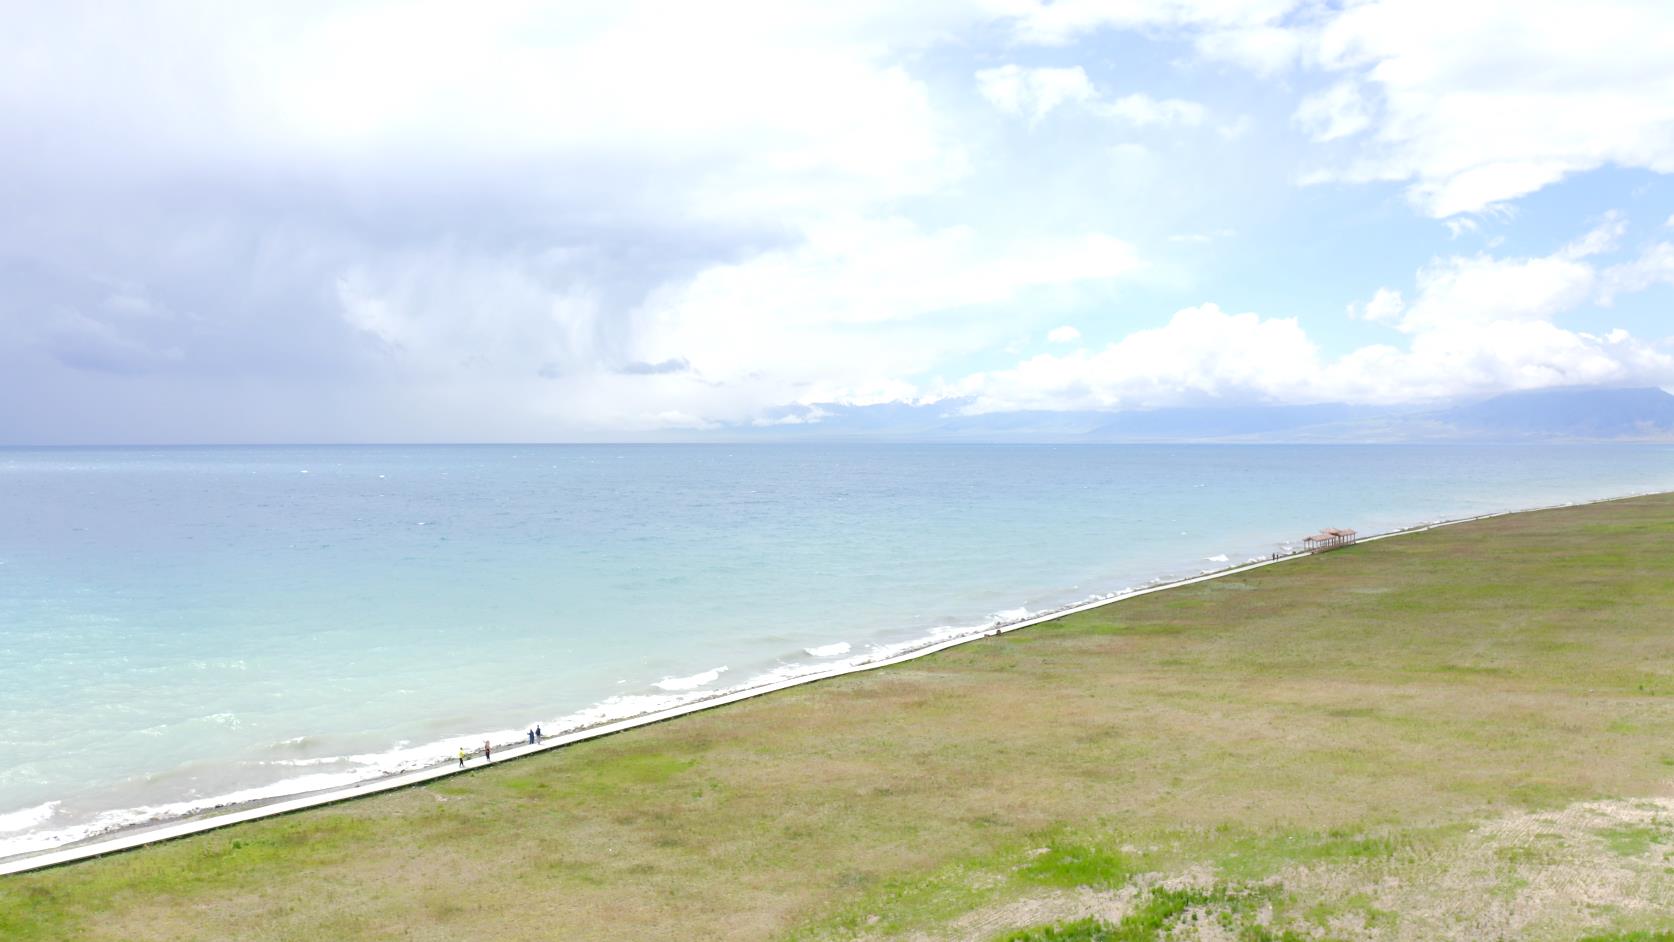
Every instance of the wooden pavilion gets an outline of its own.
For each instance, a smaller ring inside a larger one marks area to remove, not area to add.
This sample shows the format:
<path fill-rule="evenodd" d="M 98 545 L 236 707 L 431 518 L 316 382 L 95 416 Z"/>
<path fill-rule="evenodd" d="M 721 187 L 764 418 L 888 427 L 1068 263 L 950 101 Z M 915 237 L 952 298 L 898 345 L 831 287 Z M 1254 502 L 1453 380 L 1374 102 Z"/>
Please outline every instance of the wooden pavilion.
<path fill-rule="evenodd" d="M 1303 549 L 1308 552 L 1318 552 L 1353 544 L 1357 539 L 1357 533 L 1354 529 L 1334 528 L 1326 528 L 1318 533 L 1304 538 L 1303 543 Z"/>

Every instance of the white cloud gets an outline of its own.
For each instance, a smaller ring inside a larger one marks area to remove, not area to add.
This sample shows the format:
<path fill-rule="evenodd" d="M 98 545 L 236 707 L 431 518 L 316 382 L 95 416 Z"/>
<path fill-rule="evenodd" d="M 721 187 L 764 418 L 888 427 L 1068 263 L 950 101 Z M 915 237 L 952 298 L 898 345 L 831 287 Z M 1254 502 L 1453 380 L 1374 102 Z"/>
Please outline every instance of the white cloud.
<path fill-rule="evenodd" d="M 1457 3 L 1446 0 L 1373 0 L 1343 8 L 1317 25 L 1296 28 L 1310 42 L 1309 60 L 1377 87 L 1383 110 L 1371 141 L 1357 158 L 1315 176 L 1348 181 L 1408 181 L 1408 196 L 1421 211 L 1438 218 L 1476 211 L 1534 192 L 1569 175 L 1611 164 L 1674 173 L 1674 56 L 1668 55 L 1666 38 L 1674 29 L 1674 5 L 1618 0 L 1580 5 L 1554 0 Z M 1438 42 L 1437 24 L 1445 24 L 1446 42 Z"/>
<path fill-rule="evenodd" d="M 1156 27 L 1194 27 L 1215 36 L 1258 28 L 1274 22 L 1298 5 L 1297 0 L 1152 0 L 1146 3 L 1135 0 L 990 0 L 985 5 L 993 11 L 1012 20 L 1019 39 L 1026 42 L 1052 45 L 1065 43 L 1085 33 L 1101 28 L 1132 29 Z M 1282 38 L 1268 37 L 1241 41 L 1228 40 L 1229 44 L 1245 51 L 1266 46 L 1259 52 L 1250 52 L 1252 58 L 1268 62 L 1277 55 L 1271 50 L 1286 43 Z"/>
<path fill-rule="evenodd" d="M 1033 356 L 1008 369 L 974 374 L 938 390 L 938 395 L 970 397 L 973 411 L 1157 407 L 1208 401 L 1400 403 L 1559 385 L 1616 384 L 1666 385 L 1674 381 L 1674 355 L 1667 345 L 1642 341 L 1619 329 L 1598 334 L 1559 326 L 1554 320 L 1613 294 L 1674 282 L 1674 243 L 1657 243 L 1631 261 L 1598 271 L 1592 259 L 1615 250 L 1627 224 L 1618 213 L 1608 213 L 1597 226 L 1546 256 L 1503 258 L 1482 254 L 1434 259 L 1415 274 L 1413 295 L 1382 287 L 1363 305 L 1350 305 L 1350 315 L 1398 329 L 1405 344 L 1376 343 L 1333 357 L 1324 356 L 1296 319 L 1225 313 L 1213 303 L 1180 310 L 1163 327 L 1136 331 L 1102 349 Z"/>
<path fill-rule="evenodd" d="M 991 103 L 1003 112 L 1013 115 L 1027 115 L 1037 122 L 1062 104 L 1086 101 L 1096 96 L 1092 84 L 1081 66 L 1058 68 L 1048 67 L 1024 68 L 1013 63 L 976 72 L 979 91 Z"/>
<path fill-rule="evenodd" d="M 1407 306 L 1401 291 L 1381 287 L 1363 307 L 1352 303 L 1349 307 L 1350 317 L 1359 317 L 1369 321 L 1383 323 L 1395 323 Z"/>
<path fill-rule="evenodd" d="M 1264 319 L 1252 313 L 1228 314 L 1212 303 L 1177 311 L 1163 327 L 1137 331 L 1099 351 L 1078 350 L 1062 355 L 1038 355 L 1009 370 L 975 374 L 938 391 L 942 397 L 972 397 L 971 411 L 984 412 L 1030 409 L 1105 409 L 1149 405 L 1170 405 L 1230 395 L 1267 401 L 1305 396 L 1318 362 L 1316 349 L 1295 319 Z"/>
<path fill-rule="evenodd" d="M 1543 320 L 1576 307 L 1592 296 L 1597 276 L 1590 265 L 1559 255 L 1531 258 L 1498 258 L 1481 254 L 1473 256 L 1456 256 L 1433 261 L 1418 272 L 1416 279 L 1418 294 L 1405 309 L 1397 325 L 1402 330 L 1410 333 L 1457 323 Z"/>
<path fill-rule="evenodd" d="M 1296 319 L 1225 313 L 1212 303 L 1178 311 L 1164 327 L 1135 332 L 1101 350 L 1036 355 L 1009 369 L 974 374 L 937 390 L 938 396 L 971 398 L 970 411 L 1155 408 L 1218 401 L 1243 404 L 1330 402 L 1393 404 L 1561 385 L 1616 384 L 1665 385 L 1674 381 L 1674 354 L 1616 330 L 1603 336 L 1563 329 L 1545 321 L 1473 321 L 1444 325 L 1415 334 L 1406 348 L 1383 344 L 1364 346 L 1334 359 L 1323 356 Z"/>
<path fill-rule="evenodd" d="M 988 0 L 983 5 L 1012 22 L 1018 41 L 1043 45 L 1063 45 L 1100 29 L 1135 30 L 1149 33 L 1178 32 L 1190 35 L 1196 54 L 1208 60 L 1232 63 L 1263 75 L 1272 75 L 1292 66 L 1308 53 L 1307 30 L 1284 27 L 1282 20 L 1305 5 L 1304 0 L 1112 0 Z"/>
<path fill-rule="evenodd" d="M 1481 225 L 1477 219 L 1466 216 L 1456 216 L 1443 220 L 1443 224 L 1449 233 L 1450 238 L 1456 238 L 1466 233 L 1473 233 L 1479 231 Z"/>
<path fill-rule="evenodd" d="M 1305 52 L 1306 46 L 1304 38 L 1298 31 L 1270 25 L 1256 25 L 1212 31 L 1199 36 L 1195 42 L 1196 52 L 1205 59 L 1234 63 L 1260 75 L 1276 74 L 1294 65 Z"/>
<path fill-rule="evenodd" d="M 1346 401 L 1385 403 L 1497 393 L 1503 391 L 1567 385 L 1656 384 L 1674 381 L 1674 355 L 1621 334 L 1603 337 L 1567 330 L 1543 321 L 1493 321 L 1450 325 L 1416 335 L 1407 350 L 1381 345 L 1359 348 L 1330 365 L 1321 394 Z"/>
<path fill-rule="evenodd" d="M 1142 127 L 1157 125 L 1167 126 L 1172 125 L 1195 126 L 1202 123 L 1208 111 L 1201 103 L 1175 98 L 1157 99 L 1142 93 L 1133 93 L 1095 106 L 1096 112 Z"/>
<path fill-rule="evenodd" d="M 1026 116 L 1037 122 L 1059 107 L 1068 104 L 1083 105 L 1090 113 L 1142 127 L 1179 125 L 1194 126 L 1203 123 L 1208 111 L 1201 103 L 1176 98 L 1158 99 L 1143 93 L 1133 93 L 1113 99 L 1102 98 L 1081 66 L 1024 68 L 1013 63 L 976 72 L 978 91 L 1001 112 L 1016 116 Z"/>
<path fill-rule="evenodd" d="M 898 64 L 899 55 L 976 16 L 941 4 L 907 12 L 870 2 L 836 11 L 741 1 L 724 10 L 648 2 L 491 5 L 468 12 L 434 1 L 408 4 L 345 4 L 271 16 L 218 4 L 114 7 L 99 17 L 44 18 L 0 41 L 0 102 L 11 122 L 85 145 L 67 150 L 63 173 L 99 154 L 92 131 L 128 142 L 107 177 L 192 176 L 206 166 L 305 176 L 328 167 L 330 182 L 362 192 L 436 194 L 497 179 L 527 202 L 561 203 L 583 190 L 618 214 L 693 214 L 713 220 L 807 208 L 823 212 L 932 190 L 962 173 L 960 148 L 934 113 L 926 86 Z M 49 47 L 72 49 L 102 69 L 73 68 L 42 56 Z M 564 184 L 563 172 L 585 177 L 588 187 Z"/>
<path fill-rule="evenodd" d="M 1637 258 L 1632 261 L 1612 266 L 1605 270 L 1602 277 L 1601 302 L 1607 304 L 1612 303 L 1617 294 L 1641 291 L 1658 284 L 1674 284 L 1674 243 L 1659 242 L 1650 246 Z"/>
<path fill-rule="evenodd" d="M 1601 222 L 1586 233 L 1562 247 L 1557 254 L 1561 257 L 1569 259 L 1580 259 L 1616 251 L 1627 228 L 1626 218 L 1618 211 L 1613 210 L 1605 214 Z"/>
<path fill-rule="evenodd" d="M 565 427 L 628 430 L 707 427 L 716 421 L 747 422 L 776 406 L 794 402 L 863 404 L 914 399 L 920 391 L 903 377 L 925 372 L 947 357 L 979 350 L 1011 331 L 1011 307 L 1033 290 L 1093 291 L 1140 266 L 1132 246 L 1101 233 L 995 241 L 963 226 L 927 231 L 903 219 L 851 219 L 814 225 L 797 244 L 713 267 L 654 291 L 624 325 L 584 289 L 555 284 L 547 271 L 493 257 L 465 258 L 439 252 L 421 252 L 393 264 L 357 266 L 339 279 L 336 290 L 343 320 L 374 341 L 380 372 L 404 378 L 424 391 L 420 399 L 439 411 L 504 410 L 506 402 Z"/>
<path fill-rule="evenodd" d="M 1370 126 L 1372 118 L 1358 85 L 1351 80 L 1338 83 L 1327 90 L 1304 98 L 1294 113 L 1293 119 L 1313 140 L 1321 142 L 1335 140 L 1356 134 Z"/>
<path fill-rule="evenodd" d="M 1612 270 L 1623 273 L 1603 281 L 1589 258 L 1615 251 L 1627 225 L 1622 214 L 1612 211 L 1590 230 L 1546 256 L 1501 258 L 1484 253 L 1433 259 L 1415 274 L 1416 295 L 1409 304 L 1399 291 L 1381 287 L 1363 309 L 1352 304 L 1349 311 L 1368 320 L 1389 324 L 1409 334 L 1462 324 L 1547 320 L 1598 298 L 1607 283 L 1626 285 L 1634 281 L 1624 265 Z"/>
<path fill-rule="evenodd" d="M 797 247 L 764 253 L 737 264 L 711 267 L 688 281 L 655 291 L 635 317 L 640 328 L 633 358 L 651 363 L 681 358 L 690 362 L 689 395 L 728 410 L 733 419 L 775 403 L 860 403 L 914 398 L 917 388 L 900 378 L 926 372 L 950 356 L 971 353 L 995 342 L 1010 330 L 1011 306 L 1035 289 L 1091 290 L 1134 272 L 1141 264 L 1131 246 L 1102 233 L 996 241 L 962 226 L 928 231 L 904 220 L 849 220 L 817 225 Z"/>
<path fill-rule="evenodd" d="M 1610 0 L 1580 5 L 1559 0 L 1367 0 L 1353 4 L 1319 6 L 1294 0 L 1167 0 L 1151 3 L 1111 0 L 990 0 L 987 7 L 1011 21 L 1020 42 L 1062 45 L 1102 28 L 1181 36 L 1206 60 L 1230 62 L 1267 76 L 1300 66 L 1340 77 L 1336 84 L 1301 101 L 1294 119 L 1313 139 L 1326 142 L 1361 135 L 1358 151 L 1301 176 L 1302 181 L 1404 182 L 1413 205 L 1436 219 L 1491 209 L 1574 174 L 1610 165 L 1674 173 L 1674 56 L 1668 55 L 1666 37 L 1674 32 L 1674 7 L 1660 0 Z M 1445 24 L 1446 42 L 1438 41 L 1438 24 Z"/>
<path fill-rule="evenodd" d="M 1046 336 L 1047 342 L 1058 344 L 1075 343 L 1081 339 L 1081 332 L 1073 326 L 1065 325 L 1052 329 Z"/>
<path fill-rule="evenodd" d="M 751 425 L 757 427 L 789 426 L 814 424 L 826 418 L 830 417 L 832 413 L 817 407 L 810 407 L 800 411 L 789 413 L 773 418 L 759 418 L 752 420 Z"/>

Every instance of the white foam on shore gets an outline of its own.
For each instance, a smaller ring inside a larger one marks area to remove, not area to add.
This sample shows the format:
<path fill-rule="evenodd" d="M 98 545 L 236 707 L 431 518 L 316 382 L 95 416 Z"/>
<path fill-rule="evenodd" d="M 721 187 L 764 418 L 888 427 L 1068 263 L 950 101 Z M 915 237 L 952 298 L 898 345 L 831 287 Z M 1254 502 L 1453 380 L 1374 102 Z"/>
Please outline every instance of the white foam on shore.
<path fill-rule="evenodd" d="M 221 796 L 106 811 L 81 824 L 47 830 L 38 830 L 0 840 L 0 858 L 43 850 L 75 842 L 114 830 L 177 818 L 221 807 L 350 785 L 382 774 L 376 768 L 353 772 L 312 774 L 284 780 L 268 785 L 238 790 Z"/>
<path fill-rule="evenodd" d="M 382 752 L 320 757 L 277 758 L 258 761 L 258 765 L 290 768 L 344 766 L 341 770 L 313 772 L 210 797 L 101 812 L 81 824 L 46 830 L 37 830 L 0 840 L 0 859 L 52 849 L 136 826 L 153 825 L 214 810 L 339 788 L 448 763 L 462 746 L 474 754 L 485 739 L 499 749 L 525 743 L 526 729 L 506 729 L 494 732 L 452 736 L 415 746 L 407 744 Z M 652 685 L 670 693 L 614 696 L 542 725 L 549 737 L 653 714 L 814 675 L 839 674 L 953 640 L 979 637 L 1001 627 L 1115 597 L 1120 593 L 1104 593 L 1042 613 L 1020 607 L 1001 611 L 977 625 L 944 625 L 904 641 L 868 645 L 866 651 L 854 654 L 848 642 L 841 643 L 849 657 L 834 654 L 814 664 L 790 662 L 729 687 L 704 689 L 729 669 L 725 666 L 685 677 L 667 678 Z M 308 737 L 295 737 L 276 745 L 298 745 Z M 16 830 L 40 824 L 45 818 L 20 825 Z M 837 643 L 818 650 L 836 649 Z"/>
<path fill-rule="evenodd" d="M 461 747 L 475 755 L 485 739 L 499 749 L 525 742 L 526 729 L 505 729 L 447 737 L 415 746 L 405 743 L 393 750 L 345 755 L 261 760 L 258 765 L 285 768 L 342 766 L 341 770 L 314 772 L 288 777 L 272 783 L 190 800 L 104 811 L 79 824 L 0 838 L 0 859 L 52 849 L 127 828 L 164 822 L 208 811 L 353 785 L 450 762 Z M 647 715 L 754 686 L 754 682 L 725 690 L 692 690 L 682 694 L 615 696 L 553 721 L 530 721 L 528 728 L 539 722 L 549 737 L 611 722 Z M 57 811 L 57 801 L 0 817 L 0 833 L 38 827 Z M 671 679 L 695 687 L 714 682 L 726 668 L 722 667 L 693 677 Z M 308 737 L 295 737 L 279 745 L 298 743 Z M 816 669 L 799 666 L 796 675 Z"/>
<path fill-rule="evenodd" d="M 1206 561 L 1218 563 L 1225 563 L 1229 562 L 1229 555 L 1222 553 L 1224 554 L 1217 554 L 1212 556 L 1206 557 Z"/>
<path fill-rule="evenodd" d="M 805 653 L 814 657 L 834 657 L 848 653 L 851 649 L 851 644 L 847 642 L 838 642 L 814 647 L 804 648 Z"/>
<path fill-rule="evenodd" d="M 264 760 L 256 764 L 263 765 L 285 767 L 303 767 L 338 764 L 352 761 L 350 757 L 344 756 L 330 756 L 293 759 L 280 759 Z"/>
<path fill-rule="evenodd" d="M 678 691 L 689 690 L 713 683 L 718 680 L 721 674 L 729 669 L 725 665 L 718 668 L 696 674 L 683 677 L 668 677 L 654 683 L 653 686 L 666 691 Z"/>
<path fill-rule="evenodd" d="M 497 732 L 444 739 L 418 746 L 403 745 L 390 751 L 340 756 L 267 760 L 257 764 L 269 766 L 286 767 L 341 765 L 344 769 L 327 772 L 312 772 L 212 796 L 152 805 L 145 805 L 100 812 L 82 823 L 0 839 L 0 859 L 70 844 L 113 831 L 170 820 L 222 808 L 348 786 L 405 772 L 431 767 L 455 754 L 460 747 L 475 751 L 485 739 L 500 747 L 523 740 L 524 730 L 502 730 Z M 0 822 L 21 813 L 0 817 Z"/>
<path fill-rule="evenodd" d="M 18 831 L 35 827 L 51 818 L 61 802 L 54 800 L 32 807 L 0 815 L 0 833 Z"/>

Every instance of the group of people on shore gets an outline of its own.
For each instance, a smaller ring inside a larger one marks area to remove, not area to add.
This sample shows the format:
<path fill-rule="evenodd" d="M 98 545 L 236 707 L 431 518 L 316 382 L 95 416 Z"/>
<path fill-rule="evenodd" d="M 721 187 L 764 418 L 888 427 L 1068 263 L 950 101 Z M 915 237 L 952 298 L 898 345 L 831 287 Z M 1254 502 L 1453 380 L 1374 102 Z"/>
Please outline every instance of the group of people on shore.
<path fill-rule="evenodd" d="M 527 730 L 527 741 L 529 745 L 535 745 L 545 741 L 540 723 Z M 458 751 L 458 763 L 460 768 L 465 767 L 467 760 L 478 753 L 461 746 Z M 485 739 L 480 751 L 485 763 L 492 759 L 492 745 L 490 741 Z"/>

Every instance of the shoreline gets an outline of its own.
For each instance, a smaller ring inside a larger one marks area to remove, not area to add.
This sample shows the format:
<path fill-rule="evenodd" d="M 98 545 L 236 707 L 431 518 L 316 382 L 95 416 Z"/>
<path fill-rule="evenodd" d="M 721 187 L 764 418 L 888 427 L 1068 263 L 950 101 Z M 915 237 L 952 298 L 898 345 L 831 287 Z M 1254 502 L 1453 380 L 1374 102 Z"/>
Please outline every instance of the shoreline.
<path fill-rule="evenodd" d="M 242 802 L 231 802 L 108 829 L 68 843 L 0 858 L 0 875 L 44 869 L 254 820 L 398 789 L 475 770 L 482 764 L 495 764 L 640 727 L 813 682 L 902 663 L 986 637 L 1021 629 L 1155 592 L 1242 573 L 1312 553 L 1298 550 L 1093 598 L 1006 621 L 1002 620 L 904 643 L 876 656 L 850 658 L 835 665 L 778 680 L 696 695 L 689 700 L 665 708 L 585 726 L 547 737 L 541 744 L 496 744 L 492 760 L 474 759 L 463 768 L 447 757 L 423 768 L 377 775 L 350 784 Z M 1361 543 L 1458 524 L 1518 514 L 1613 502 L 1674 491 L 1651 491 L 1508 510 L 1431 522 L 1364 536 Z"/>

